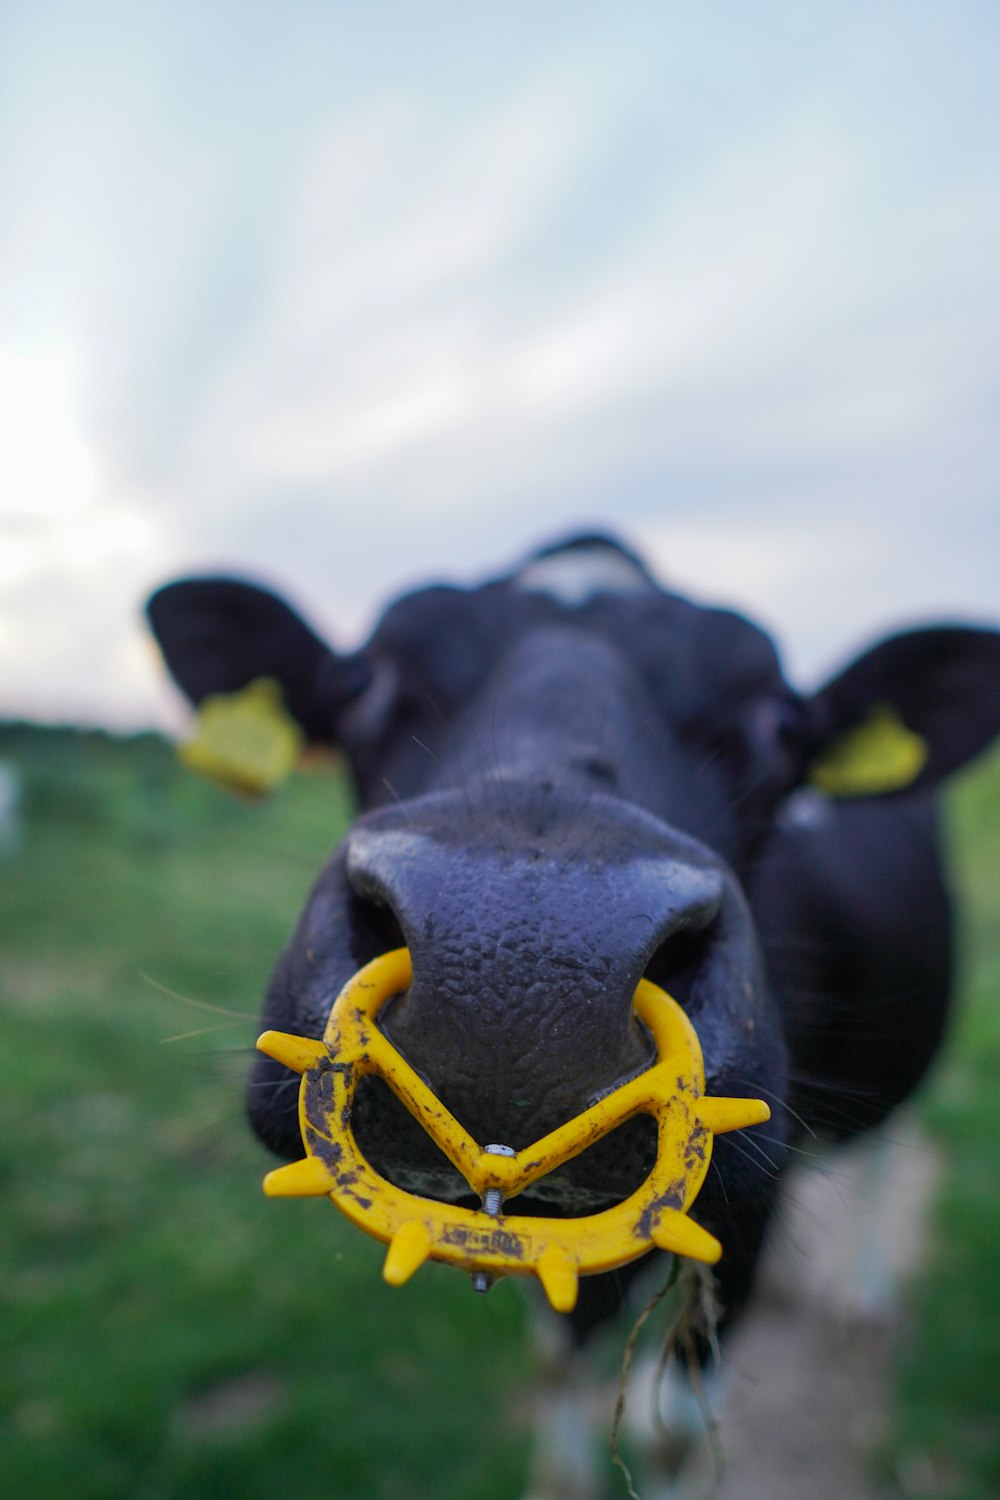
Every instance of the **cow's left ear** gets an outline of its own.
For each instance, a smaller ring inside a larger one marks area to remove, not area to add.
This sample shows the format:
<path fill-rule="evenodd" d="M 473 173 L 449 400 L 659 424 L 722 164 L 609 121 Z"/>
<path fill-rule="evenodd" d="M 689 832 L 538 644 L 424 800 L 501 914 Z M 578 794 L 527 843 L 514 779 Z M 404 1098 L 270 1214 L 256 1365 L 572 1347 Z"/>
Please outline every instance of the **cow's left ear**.
<path fill-rule="evenodd" d="M 367 685 L 370 672 L 362 657 L 341 657 L 319 638 L 297 612 L 275 594 L 255 584 L 227 577 L 182 578 L 156 591 L 146 605 L 147 617 L 172 676 L 191 701 L 199 706 L 208 695 L 234 694 L 259 678 L 271 678 L 280 685 L 286 707 L 309 739 L 324 744 L 336 739 L 336 718 L 342 707 Z"/>
<path fill-rule="evenodd" d="M 833 797 L 872 796 L 932 786 L 980 752 L 1000 731 L 1000 632 L 950 626 L 917 630 L 886 639 L 867 652 L 818 692 L 807 707 L 812 754 L 805 780 Z"/>
<path fill-rule="evenodd" d="M 234 578 L 189 578 L 169 584 L 154 594 L 147 604 L 147 616 L 172 677 L 200 711 L 196 738 L 180 752 L 189 765 L 239 790 L 259 795 L 277 784 L 293 768 L 305 740 L 322 746 L 336 743 L 338 715 L 365 687 L 371 674 L 364 656 L 343 658 L 324 643 L 289 605 L 267 590 Z"/>

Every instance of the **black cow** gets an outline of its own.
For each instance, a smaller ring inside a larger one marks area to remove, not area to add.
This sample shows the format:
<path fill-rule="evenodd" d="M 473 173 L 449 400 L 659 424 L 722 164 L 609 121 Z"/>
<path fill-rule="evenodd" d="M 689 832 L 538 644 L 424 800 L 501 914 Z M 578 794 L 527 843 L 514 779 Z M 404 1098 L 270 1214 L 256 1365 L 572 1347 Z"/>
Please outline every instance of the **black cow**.
<path fill-rule="evenodd" d="M 343 748 L 364 810 L 319 877 L 266 995 L 264 1023 L 277 1030 L 319 1037 L 338 989 L 366 960 L 405 943 L 413 954 L 413 984 L 384 1015 L 386 1033 L 476 1139 L 525 1146 L 649 1064 L 650 1042 L 632 1012 L 632 993 L 643 974 L 668 990 L 689 1012 L 703 1047 L 709 1093 L 765 1097 L 775 1109 L 761 1152 L 756 1130 L 717 1140 L 713 1168 L 692 1212 L 725 1246 L 716 1274 L 727 1317 L 744 1304 L 775 1189 L 771 1171 L 800 1127 L 843 1138 L 879 1123 L 920 1081 L 942 1037 L 950 984 L 949 914 L 935 831 L 933 788 L 1000 732 L 1000 634 L 952 625 L 883 640 L 812 697 L 789 687 L 769 637 L 739 614 L 701 607 L 660 588 L 637 557 L 610 538 L 584 536 L 540 552 L 518 571 L 477 588 L 427 587 L 392 604 L 361 651 L 341 657 L 272 593 L 223 577 L 178 581 L 153 596 L 148 613 L 172 674 L 193 702 L 272 676 L 309 740 Z M 650 1120 L 640 1116 L 536 1186 L 538 1212 L 583 1214 L 621 1198 L 643 1179 L 655 1149 Z M 447 1200 L 468 1190 L 386 1088 L 371 1081 L 356 1102 L 357 1134 L 370 1160 L 399 1185 Z M 279 1155 L 301 1156 L 295 1091 L 279 1063 L 259 1060 L 248 1096 L 253 1127 Z M 587 1277 L 572 1321 L 579 1340 L 619 1304 L 621 1278 Z"/>

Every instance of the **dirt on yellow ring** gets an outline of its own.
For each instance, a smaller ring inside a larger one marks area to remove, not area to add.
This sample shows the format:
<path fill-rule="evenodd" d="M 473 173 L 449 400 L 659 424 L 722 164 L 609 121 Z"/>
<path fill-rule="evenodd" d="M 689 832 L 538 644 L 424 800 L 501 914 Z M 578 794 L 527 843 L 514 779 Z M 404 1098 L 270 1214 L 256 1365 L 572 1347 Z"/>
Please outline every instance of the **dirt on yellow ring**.
<path fill-rule="evenodd" d="M 664 991 L 644 979 L 635 991 L 634 1008 L 654 1039 L 658 1059 L 651 1067 L 528 1148 L 514 1152 L 478 1144 L 433 1094 L 375 1024 L 380 1006 L 407 988 L 413 975 L 409 951 L 403 947 L 371 961 L 347 983 L 334 1005 L 322 1041 L 267 1030 L 257 1041 L 258 1049 L 302 1075 L 299 1112 L 306 1157 L 266 1175 L 263 1189 L 271 1196 L 327 1196 L 360 1229 L 389 1245 L 383 1275 L 393 1285 L 403 1284 L 428 1257 L 485 1277 L 537 1274 L 554 1309 L 568 1313 L 575 1305 L 579 1276 L 622 1266 L 654 1247 L 712 1264 L 722 1253 L 720 1242 L 686 1215 L 708 1172 L 714 1135 L 768 1120 L 771 1110 L 761 1099 L 706 1097 L 702 1055 L 695 1029 L 679 1005 Z M 582 1218 L 543 1218 L 502 1214 L 501 1205 L 639 1112 L 657 1119 L 657 1160 L 640 1188 L 617 1206 Z M 409 1193 L 382 1178 L 361 1153 L 351 1127 L 351 1113 L 358 1081 L 369 1074 L 382 1078 L 491 1211 L 467 1209 Z"/>

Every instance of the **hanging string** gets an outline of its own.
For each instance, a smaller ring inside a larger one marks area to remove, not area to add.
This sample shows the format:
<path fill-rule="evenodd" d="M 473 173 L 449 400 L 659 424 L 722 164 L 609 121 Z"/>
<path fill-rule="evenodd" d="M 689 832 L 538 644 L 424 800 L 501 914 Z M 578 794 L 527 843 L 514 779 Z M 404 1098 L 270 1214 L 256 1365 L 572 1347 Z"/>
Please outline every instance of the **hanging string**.
<path fill-rule="evenodd" d="M 681 1294 L 676 1313 L 666 1332 L 658 1356 L 653 1383 L 654 1425 L 667 1437 L 669 1433 L 660 1411 L 659 1395 L 668 1362 L 679 1351 L 683 1353 L 691 1386 L 696 1398 L 710 1443 L 716 1487 L 722 1482 L 724 1463 L 717 1422 L 710 1406 L 702 1377 L 697 1341 L 700 1336 L 709 1344 L 715 1366 L 720 1358 L 717 1331 L 720 1310 L 716 1296 L 714 1279 L 708 1267 L 675 1257 L 666 1283 L 656 1290 L 636 1320 L 625 1344 L 609 1441 L 612 1460 L 622 1473 L 626 1484 L 628 1500 L 642 1500 L 635 1488 L 631 1471 L 620 1451 L 618 1441 L 624 1413 L 628 1384 L 637 1341 L 643 1328 L 670 1292 L 680 1284 Z"/>

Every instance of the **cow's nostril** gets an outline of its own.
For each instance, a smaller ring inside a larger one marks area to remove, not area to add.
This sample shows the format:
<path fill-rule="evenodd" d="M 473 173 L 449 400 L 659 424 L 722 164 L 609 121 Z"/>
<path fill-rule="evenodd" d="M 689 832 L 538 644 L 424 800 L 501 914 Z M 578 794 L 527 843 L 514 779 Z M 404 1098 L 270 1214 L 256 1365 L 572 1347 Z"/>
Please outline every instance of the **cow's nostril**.
<path fill-rule="evenodd" d="M 709 949 L 714 940 L 717 921 L 712 921 L 705 927 L 683 929 L 672 933 L 654 952 L 646 966 L 642 977 L 666 990 L 683 1008 L 687 1006 L 697 979 L 706 967 Z"/>
<path fill-rule="evenodd" d="M 399 921 L 391 907 L 377 896 L 352 893 L 348 900 L 348 918 L 352 956 L 359 968 L 378 956 L 404 946 L 405 940 Z"/>

